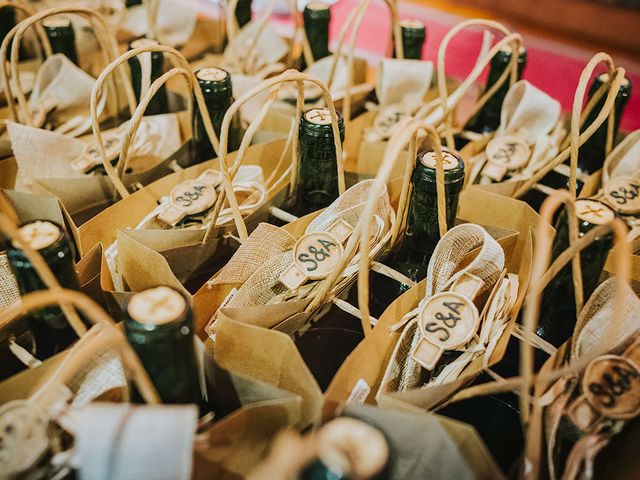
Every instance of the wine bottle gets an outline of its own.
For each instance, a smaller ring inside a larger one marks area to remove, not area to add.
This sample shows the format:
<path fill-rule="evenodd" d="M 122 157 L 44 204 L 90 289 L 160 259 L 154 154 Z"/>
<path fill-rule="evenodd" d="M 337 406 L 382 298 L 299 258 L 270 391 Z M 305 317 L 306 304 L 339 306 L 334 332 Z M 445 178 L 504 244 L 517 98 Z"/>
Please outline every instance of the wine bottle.
<path fill-rule="evenodd" d="M 390 254 L 382 261 L 417 283 L 426 277 L 429 260 L 440 238 L 438 215 L 436 185 L 435 152 L 431 151 L 418 154 L 411 182 L 411 191 L 407 216 L 407 224 L 398 252 Z M 458 155 L 443 148 L 444 166 L 447 228 L 451 228 L 455 222 L 460 192 L 463 187 L 465 175 L 465 167 L 463 159 Z M 373 315 L 378 316 L 401 294 L 410 289 L 406 284 L 399 285 L 393 280 L 376 272 L 370 272 L 371 290 L 370 307 Z"/>
<path fill-rule="evenodd" d="M 142 95 L 143 85 L 147 88 L 164 73 L 164 56 L 163 52 L 155 51 L 142 54 L 136 57 L 130 58 L 128 61 L 130 68 L 132 85 L 138 104 Z M 156 93 L 151 100 L 145 112 L 145 115 L 154 115 L 163 114 L 168 112 L 168 96 L 165 84 Z M 129 43 L 129 50 L 141 47 L 160 45 L 156 40 L 145 38 L 140 38 Z M 142 78 L 144 73 L 146 78 Z"/>
<path fill-rule="evenodd" d="M 400 22 L 404 59 L 421 60 L 423 48 L 426 40 L 426 27 L 422 21 L 415 19 L 405 19 L 400 21 Z"/>
<path fill-rule="evenodd" d="M 306 36 L 314 62 L 330 55 L 329 46 L 329 27 L 331 15 L 329 5 L 316 1 L 312 1 L 305 6 L 303 14 L 304 25 Z M 308 66 L 305 59 L 304 54 L 301 57 L 301 65 L 300 70 L 305 70 Z"/>
<path fill-rule="evenodd" d="M 332 203 L 339 195 L 338 180 L 338 173 L 331 117 L 328 108 L 313 108 L 304 112 L 300 121 L 299 132 L 299 166 L 297 178 L 297 189 L 295 193 L 295 205 L 293 209 L 295 215 L 302 216 L 326 207 Z M 340 133 L 340 141 L 344 141 L 344 123 L 342 115 L 338 112 L 338 129 Z"/>
<path fill-rule="evenodd" d="M 299 475 L 299 480 L 317 480 L 384 479 L 389 464 L 390 448 L 385 436 L 380 430 L 358 419 L 347 417 L 339 417 L 324 425 L 318 432 L 318 458 L 305 467 Z"/>
<path fill-rule="evenodd" d="M 78 65 L 78 57 L 75 42 L 75 32 L 71 21 L 67 18 L 57 16 L 44 20 L 43 25 L 51 46 L 52 52 L 63 54 L 69 58 L 74 64 Z"/>
<path fill-rule="evenodd" d="M 21 238 L 33 249 L 39 252 L 63 288 L 79 290 L 79 282 L 74 265 L 72 249 L 68 236 L 60 226 L 48 221 L 35 220 L 24 224 L 19 230 Z M 60 308 L 51 306 L 40 309 L 30 314 L 28 318 L 29 326 L 35 341 L 35 356 L 42 360 L 62 351 L 78 338 Z M 10 266 L 16 278 L 21 294 L 47 289 L 31 262 L 20 248 L 12 242 L 7 242 L 7 255 Z"/>
<path fill-rule="evenodd" d="M 125 335 L 151 379 L 163 403 L 183 404 L 192 403 L 202 405 L 202 395 L 199 381 L 195 348 L 193 319 L 190 306 L 184 296 L 172 288 L 163 286 L 145 290 L 132 296 L 127 306 L 127 316 L 124 322 Z M 138 402 L 142 401 L 140 393 L 132 387 L 132 398 Z"/>
<path fill-rule="evenodd" d="M 464 129 L 482 134 L 486 134 L 495 131 L 500 124 L 500 120 L 503 101 L 510 87 L 509 76 L 494 94 L 485 104 L 475 117 L 470 120 Z M 511 60 L 512 50 L 510 46 L 507 46 L 502 49 L 491 59 L 490 66 L 485 92 L 495 85 L 503 73 L 509 66 Z M 517 79 L 520 80 L 527 61 L 527 52 L 525 48 L 521 47 L 519 53 L 517 63 Z"/>
<path fill-rule="evenodd" d="M 603 167 L 606 156 L 606 142 L 608 130 L 608 121 L 605 121 L 579 149 L 578 157 L 576 193 L 579 193 L 584 183 L 584 179 Z M 522 199 L 538 211 L 546 196 L 545 187 L 555 189 L 569 189 L 569 172 L 570 158 L 563 164 L 558 166 L 543 177 L 540 181 L 541 189 L 533 187 Z M 614 103 L 614 141 L 617 134 L 622 116 L 631 95 L 632 84 L 626 77 L 616 96 Z M 582 132 L 591 125 L 604 105 L 606 94 L 594 105 L 581 129 Z M 589 90 L 588 97 L 591 98 L 600 87 L 609 80 L 608 74 L 604 73 L 596 77 Z"/>
<path fill-rule="evenodd" d="M 206 67 L 198 70 L 195 74 L 202 92 L 215 132 L 219 140 L 224 116 L 234 100 L 232 92 L 232 83 L 230 74 L 225 70 L 213 67 Z M 193 139 L 195 147 L 195 159 L 192 164 L 200 163 L 215 157 L 215 152 L 206 131 L 199 108 L 196 103 L 193 114 Z M 228 152 L 237 150 L 240 144 L 242 132 L 239 123 L 239 117 L 235 116 L 229 127 Z"/>

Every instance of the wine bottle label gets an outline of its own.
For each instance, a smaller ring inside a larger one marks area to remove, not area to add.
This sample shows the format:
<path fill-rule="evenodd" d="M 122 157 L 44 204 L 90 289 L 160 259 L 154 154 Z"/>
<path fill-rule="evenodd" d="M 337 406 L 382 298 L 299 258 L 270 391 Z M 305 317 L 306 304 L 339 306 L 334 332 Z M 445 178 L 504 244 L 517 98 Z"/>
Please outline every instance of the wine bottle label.
<path fill-rule="evenodd" d="M 415 349 L 411 353 L 412 358 L 428 370 L 432 370 L 445 350 L 452 350 L 462 347 L 472 339 L 478 327 L 479 321 L 479 314 L 475 305 L 465 296 L 456 292 L 444 292 L 433 296 L 423 305 L 418 314 L 418 327 L 421 334 L 421 338 Z"/>
<path fill-rule="evenodd" d="M 177 320 L 183 316 L 187 307 L 184 297 L 174 290 L 168 287 L 156 287 L 137 293 L 132 296 L 127 308 L 128 313 L 131 318 L 140 323 L 159 325 L 169 323 Z"/>
<path fill-rule="evenodd" d="M 228 74 L 226 71 L 215 67 L 207 67 L 201 69 L 196 72 L 196 76 L 198 79 L 206 81 L 219 82 L 223 81 L 227 78 Z"/>
<path fill-rule="evenodd" d="M 603 200 L 624 215 L 634 215 L 640 213 L 640 181 L 631 177 L 616 177 L 606 184 Z"/>
<path fill-rule="evenodd" d="M 50 246 L 60 239 L 62 233 L 56 225 L 47 221 L 35 221 L 22 226 L 19 231 L 21 239 L 27 243 L 33 250 L 41 250 Z M 15 248 L 19 248 L 18 246 L 14 244 Z"/>
<path fill-rule="evenodd" d="M 309 280 L 317 280 L 325 278 L 331 274 L 340 261 L 344 252 L 343 242 L 352 234 L 354 228 L 344 220 L 340 220 L 335 223 L 325 232 L 314 232 L 306 234 L 297 241 L 293 250 L 293 264 L 284 271 L 279 278 L 280 282 L 291 290 L 295 290 Z"/>
<path fill-rule="evenodd" d="M 331 117 L 330 112 L 328 108 L 313 108 L 304 113 L 304 118 L 309 122 L 315 125 L 331 125 Z"/>
<path fill-rule="evenodd" d="M 576 214 L 578 218 L 594 225 L 604 225 L 614 220 L 615 216 L 615 212 L 610 208 L 601 202 L 593 199 L 578 199 L 575 204 Z"/>
<path fill-rule="evenodd" d="M 455 168 L 459 166 L 460 162 L 459 158 L 451 153 L 443 150 L 442 152 L 443 156 L 443 162 L 444 170 L 450 170 Z M 427 167 L 434 169 L 436 169 L 436 155 L 434 151 L 426 153 L 420 157 L 422 164 Z"/>
<path fill-rule="evenodd" d="M 531 153 L 528 145 L 522 140 L 513 136 L 499 136 L 492 139 L 487 145 L 485 150 L 487 157 L 487 164 L 482 171 L 482 175 L 496 181 L 500 181 L 506 176 L 508 172 L 520 169 L 528 162 Z"/>
<path fill-rule="evenodd" d="M 93 143 L 86 146 L 82 154 L 71 162 L 71 166 L 73 170 L 85 173 L 102 164 L 102 159 L 98 145 Z M 117 130 L 103 133 L 103 143 L 105 147 L 107 160 L 111 162 L 118 156 L 122 148 L 123 141 L 123 137 Z"/>
<path fill-rule="evenodd" d="M 215 204 L 217 197 L 216 188 L 219 184 L 221 180 L 219 172 L 209 169 L 204 172 L 198 178 L 184 181 L 173 188 L 169 196 L 169 201 L 166 208 L 159 213 L 157 219 L 169 225 L 174 226 L 186 216 L 198 214 L 210 208 Z"/>
<path fill-rule="evenodd" d="M 568 413 L 573 422 L 584 431 L 589 431 L 597 424 L 602 417 L 618 420 L 624 420 L 636 417 L 640 414 L 640 368 L 636 362 L 626 356 L 604 355 L 593 360 L 586 369 L 582 382 L 583 395 L 574 402 L 569 409 Z M 637 343 L 634 350 L 640 350 Z"/>

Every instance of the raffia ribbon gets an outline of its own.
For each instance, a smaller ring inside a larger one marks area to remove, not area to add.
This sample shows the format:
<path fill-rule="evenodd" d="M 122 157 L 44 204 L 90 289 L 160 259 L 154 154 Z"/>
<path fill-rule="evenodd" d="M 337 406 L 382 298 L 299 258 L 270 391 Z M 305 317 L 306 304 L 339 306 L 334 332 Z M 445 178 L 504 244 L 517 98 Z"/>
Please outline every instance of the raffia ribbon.
<path fill-rule="evenodd" d="M 481 183 L 500 181 L 507 175 L 514 176 L 518 171 L 517 178 L 526 177 L 551 158 L 557 153 L 561 136 L 555 128 L 560 120 L 561 108 L 560 103 L 525 80 L 521 80 L 512 85 L 506 95 L 502 108 L 500 124 L 486 150 L 471 160 L 472 168 L 470 182 L 479 175 L 482 177 Z M 502 141 L 513 144 L 513 150 L 503 150 L 501 159 L 491 157 L 491 145 L 496 145 Z"/>
<path fill-rule="evenodd" d="M 425 297 L 417 308 L 403 316 L 401 320 L 392 326 L 392 330 L 403 329 L 384 374 L 376 398 L 388 393 L 405 390 L 419 386 L 420 382 L 422 367 L 410 354 L 422 339 L 418 328 L 417 317 L 420 308 L 434 295 L 451 289 L 453 285 L 460 283 L 459 293 L 471 300 L 483 292 L 493 287 L 499 278 L 504 268 L 505 260 L 504 253 L 500 245 L 480 226 L 473 224 L 463 224 L 449 230 L 441 239 L 433 253 L 428 268 Z M 481 246 L 481 250 L 466 268 L 456 271 L 466 255 Z"/>
<path fill-rule="evenodd" d="M 263 305 L 273 300 L 274 297 L 287 291 L 286 287 L 279 285 L 279 278 L 282 272 L 293 263 L 293 252 L 289 250 L 276 257 L 273 257 L 252 274 L 239 289 L 237 294 L 226 307 L 236 307 Z M 343 220 L 355 228 L 358 223 L 370 191 L 372 180 L 365 180 L 350 188 L 313 220 L 307 226 L 305 233 L 320 232 L 325 231 L 337 221 Z M 388 195 L 385 189 L 378 198 L 376 216 L 382 220 L 382 227 L 379 232 L 378 238 L 382 237 L 389 230 L 393 217 L 393 211 L 389 201 Z M 226 272 L 223 278 L 237 280 L 230 277 L 232 272 Z M 313 285 L 320 282 L 315 282 L 307 285 Z M 251 256 L 248 251 L 244 254 Z"/>

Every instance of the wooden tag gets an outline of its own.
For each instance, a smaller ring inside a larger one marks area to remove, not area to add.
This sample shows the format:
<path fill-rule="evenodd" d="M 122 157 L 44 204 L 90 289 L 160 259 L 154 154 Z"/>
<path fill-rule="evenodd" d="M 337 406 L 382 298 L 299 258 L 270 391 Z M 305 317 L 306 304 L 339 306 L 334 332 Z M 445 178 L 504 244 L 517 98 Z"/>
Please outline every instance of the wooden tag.
<path fill-rule="evenodd" d="M 615 218 L 615 214 L 612 209 L 600 201 L 591 199 L 577 199 L 575 205 L 577 217 L 580 219 L 595 225 L 603 225 L 608 223 Z"/>
<path fill-rule="evenodd" d="M 332 272 L 339 262 L 344 252 L 343 243 L 353 232 L 353 227 L 347 222 L 342 219 L 335 223 L 325 232 L 315 232 L 304 235 L 296 243 L 293 250 L 294 263 L 285 270 L 279 277 L 280 282 L 291 290 L 295 290 L 309 280 L 317 280 L 325 278 Z"/>
<path fill-rule="evenodd" d="M 622 214 L 636 214 L 640 213 L 640 181 L 630 177 L 616 177 L 606 185 L 604 198 L 607 202 Z"/>
<path fill-rule="evenodd" d="M 530 148 L 525 142 L 518 138 L 513 136 L 500 136 L 492 139 L 487 145 L 486 152 L 488 163 L 483 170 L 482 175 L 496 181 L 502 180 L 508 171 L 518 170 L 526 164 L 530 155 Z"/>
<path fill-rule="evenodd" d="M 582 382 L 583 395 L 574 402 L 569 409 L 568 413 L 573 422 L 584 431 L 589 430 L 603 417 L 619 420 L 630 419 L 640 414 L 640 367 L 634 362 L 622 356 L 610 355 L 604 355 L 593 360 L 586 369 Z"/>
<path fill-rule="evenodd" d="M 454 350 L 468 343 L 474 335 L 478 327 L 479 315 L 477 308 L 468 298 L 459 293 L 453 292 L 445 292 L 434 295 L 426 302 L 418 313 L 418 327 L 422 337 L 411 353 L 412 358 L 426 369 L 431 370 L 435 367 L 445 350 Z"/>
<path fill-rule="evenodd" d="M 216 201 L 217 195 L 215 188 L 220 182 L 220 176 L 218 172 L 213 170 L 207 170 L 197 178 L 185 181 L 174 187 L 169 196 L 170 201 L 166 208 L 158 214 L 158 219 L 170 225 L 174 226 L 186 216 L 200 213 L 212 207 Z"/>
<path fill-rule="evenodd" d="M 102 165 L 102 160 L 99 147 L 94 142 L 86 146 L 81 156 L 75 159 L 70 163 L 73 170 L 86 173 L 97 166 Z M 119 154 L 122 148 L 123 140 L 123 136 L 119 133 L 114 131 L 112 132 L 108 132 L 103 135 L 103 140 L 108 161 L 113 161 Z"/>

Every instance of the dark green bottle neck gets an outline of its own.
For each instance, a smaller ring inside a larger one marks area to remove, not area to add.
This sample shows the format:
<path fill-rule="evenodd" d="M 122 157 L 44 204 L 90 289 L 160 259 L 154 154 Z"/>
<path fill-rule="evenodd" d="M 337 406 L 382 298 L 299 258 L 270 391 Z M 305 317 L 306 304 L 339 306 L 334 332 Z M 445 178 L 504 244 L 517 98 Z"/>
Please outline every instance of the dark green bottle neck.
<path fill-rule="evenodd" d="M 176 319 L 167 323 L 157 324 L 150 322 L 141 322 L 131 317 L 130 309 L 130 302 L 124 324 L 126 338 L 138 356 L 156 389 L 163 403 L 181 404 L 192 403 L 201 405 L 202 398 L 198 375 L 197 362 L 194 343 L 194 330 L 192 314 L 189 307 Z M 141 396 L 134 387 L 131 393 L 135 401 L 141 401 Z"/>
<path fill-rule="evenodd" d="M 9 32 L 16 24 L 16 13 L 14 8 L 10 7 L 5 7 L 0 10 L 0 42 L 4 39 Z"/>
<path fill-rule="evenodd" d="M 338 470 L 332 469 L 320 460 L 316 459 L 306 467 L 303 469 L 298 478 L 300 480 L 351 480 L 351 477 L 350 477 Z"/>
<path fill-rule="evenodd" d="M 396 256 L 396 267 L 404 274 L 415 281 L 421 281 L 426 275 L 428 264 L 434 250 L 440 239 L 440 233 L 438 221 L 438 213 L 435 169 L 427 166 L 420 159 L 426 154 L 422 152 L 418 157 L 412 177 L 412 187 L 407 216 L 407 223 L 400 249 Z M 459 197 L 464 183 L 464 162 L 460 157 L 447 154 L 457 159 L 458 165 L 454 168 L 445 170 L 445 196 L 447 228 L 454 227 Z"/>
<path fill-rule="evenodd" d="M 330 55 L 329 46 L 329 35 L 330 11 L 328 7 L 320 9 L 316 9 L 316 4 L 312 3 L 306 6 L 303 14 L 305 31 L 314 62 Z"/>
<path fill-rule="evenodd" d="M 606 146 L 608 131 L 608 120 L 607 119 L 579 149 L 578 166 L 579 171 L 589 174 L 593 174 L 602 167 L 606 158 Z M 615 98 L 614 107 L 614 129 L 613 133 L 614 145 L 616 136 L 618 132 L 621 119 L 631 95 L 631 84 L 629 80 L 625 78 L 625 82 L 621 87 Z M 586 130 L 593 122 L 596 118 L 604 105 L 606 98 L 606 93 L 598 101 L 588 115 L 583 127 L 582 131 Z M 598 76 L 592 84 L 589 91 L 589 99 L 593 96 L 599 88 L 603 85 L 607 78 L 606 74 Z"/>
<path fill-rule="evenodd" d="M 75 33 L 72 25 L 70 21 L 68 23 L 62 19 L 53 19 L 48 22 L 44 22 L 44 28 L 50 43 L 53 54 L 58 53 L 63 54 L 69 58 L 74 64 L 78 65 L 78 57 L 75 42 Z"/>
<path fill-rule="evenodd" d="M 145 112 L 145 115 L 155 115 L 168 113 L 168 97 L 166 85 L 162 85 L 152 98 Z M 140 57 L 136 56 L 128 60 L 131 74 L 131 81 L 136 99 L 139 102 L 142 96 L 143 75 Z M 149 78 L 144 80 L 150 85 L 164 73 L 164 53 L 155 51 L 142 54 L 143 55 L 150 55 L 151 60 L 150 64 Z M 130 43 L 129 50 L 147 45 L 158 45 L 156 41 L 143 38 Z"/>
<path fill-rule="evenodd" d="M 500 124 L 500 120 L 503 101 L 510 87 L 509 76 L 487 102 L 476 117 L 469 122 L 466 129 L 479 133 L 485 134 L 496 130 Z M 509 48 L 508 50 L 502 50 L 495 55 L 491 61 L 485 92 L 494 86 L 498 81 L 503 73 L 509 66 L 511 59 L 512 52 Z M 517 80 L 521 80 L 523 71 L 526 65 L 527 57 L 526 49 L 522 48 L 519 54 L 517 64 Z"/>
<path fill-rule="evenodd" d="M 252 17 L 252 0 L 239 0 L 236 7 L 235 11 L 235 15 L 237 23 L 239 28 L 241 28 L 251 21 Z"/>
<path fill-rule="evenodd" d="M 404 58 L 407 59 L 421 60 L 423 48 L 426 40 L 426 28 L 421 22 L 415 21 L 408 21 L 404 22 L 401 22 L 401 30 L 403 49 Z"/>
<path fill-rule="evenodd" d="M 299 164 L 294 212 L 298 217 L 329 206 L 339 195 L 337 161 L 332 127 L 331 123 L 326 123 L 329 114 L 327 109 L 311 109 L 303 114 L 300 122 L 299 133 Z M 342 116 L 338 113 L 338 125 L 341 143 L 344 139 L 344 124 Z M 325 119 L 318 123 L 320 117 Z"/>

